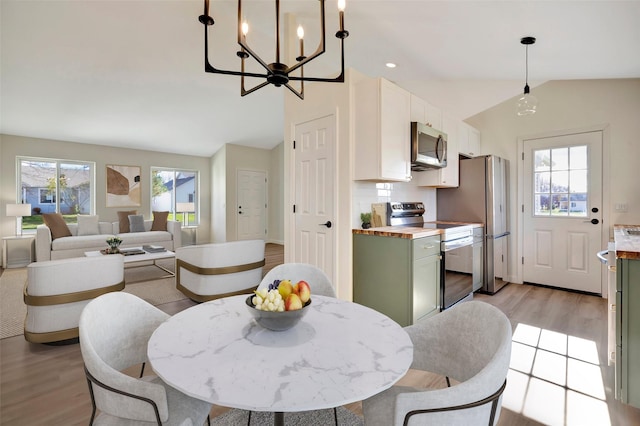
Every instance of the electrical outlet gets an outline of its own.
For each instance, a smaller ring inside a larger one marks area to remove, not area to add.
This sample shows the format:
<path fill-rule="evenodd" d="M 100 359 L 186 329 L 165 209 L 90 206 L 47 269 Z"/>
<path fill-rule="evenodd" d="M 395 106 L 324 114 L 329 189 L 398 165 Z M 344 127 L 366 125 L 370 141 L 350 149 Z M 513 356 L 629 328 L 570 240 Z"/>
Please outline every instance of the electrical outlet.
<path fill-rule="evenodd" d="M 616 203 L 614 207 L 616 212 L 627 212 L 628 210 L 628 204 L 626 203 Z"/>

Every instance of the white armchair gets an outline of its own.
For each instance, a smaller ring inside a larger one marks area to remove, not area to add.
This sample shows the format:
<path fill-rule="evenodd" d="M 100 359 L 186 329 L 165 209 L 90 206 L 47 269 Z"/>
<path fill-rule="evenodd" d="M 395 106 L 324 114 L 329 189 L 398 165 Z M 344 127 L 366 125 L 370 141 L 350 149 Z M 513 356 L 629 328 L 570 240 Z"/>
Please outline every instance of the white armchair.
<path fill-rule="evenodd" d="M 303 280 L 307 281 L 310 286 L 312 294 L 331 297 L 336 297 L 336 292 L 328 276 L 320 269 L 313 265 L 304 263 L 287 263 L 278 265 L 269 271 L 262 280 L 258 288 L 266 287 L 276 279 L 290 279 L 294 285 L 298 281 Z"/>
<path fill-rule="evenodd" d="M 249 293 L 256 289 L 262 278 L 262 269 L 265 263 L 265 242 L 261 240 L 249 240 L 220 243 L 216 243 L 182 247 L 176 249 L 176 287 L 188 297 L 196 302 L 202 302 L 228 296 Z"/>
<path fill-rule="evenodd" d="M 170 316 L 136 296 L 127 293 L 119 292 L 104 295 L 90 302 L 83 311 L 80 320 L 80 347 L 82 355 L 93 408 L 90 424 L 107 425 L 115 425 L 138 426 L 155 424 L 159 425 L 200 426 L 207 420 L 212 404 L 188 396 L 171 387 L 155 376 L 147 376 L 135 378 L 120 371 L 147 362 L 147 343 L 155 329 Z M 96 417 L 96 409 L 100 410 L 100 414 Z"/>
<path fill-rule="evenodd" d="M 414 343 L 414 359 L 411 368 L 439 374 L 456 380 L 460 383 L 443 389 L 425 389 L 402 386 L 395 386 L 362 402 L 365 426 L 378 425 L 422 425 L 426 424 L 443 425 L 496 425 L 500 414 L 502 393 L 504 389 L 510 360 L 512 330 L 508 318 L 498 309 L 484 302 L 469 301 L 405 328 Z"/>
<path fill-rule="evenodd" d="M 25 340 L 35 343 L 45 343 L 77 338 L 79 321 L 82 310 L 92 299 L 106 293 L 124 289 L 124 257 L 119 254 L 106 256 L 75 258 L 31 263 L 27 268 L 27 283 L 24 290 L 24 301 L 27 306 L 24 334 Z"/>

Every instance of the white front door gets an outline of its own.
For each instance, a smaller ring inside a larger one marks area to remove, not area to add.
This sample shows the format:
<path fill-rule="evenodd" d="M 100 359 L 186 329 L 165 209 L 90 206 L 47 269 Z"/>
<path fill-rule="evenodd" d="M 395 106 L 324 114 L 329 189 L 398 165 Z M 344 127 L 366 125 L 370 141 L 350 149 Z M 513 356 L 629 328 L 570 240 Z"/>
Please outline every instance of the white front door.
<path fill-rule="evenodd" d="M 524 226 L 523 247 L 523 281 L 600 294 L 602 290 L 601 283 L 601 268 L 595 254 L 601 249 L 602 223 L 602 130 L 551 137 L 524 140 L 523 207 Z"/>
<path fill-rule="evenodd" d="M 237 177 L 237 240 L 266 239 L 266 173 L 261 171 L 238 170 Z"/>
<path fill-rule="evenodd" d="M 312 264 L 320 268 L 333 280 L 334 266 L 334 222 L 335 218 L 334 205 L 334 160 L 333 156 L 336 130 L 334 116 L 329 116 L 296 125 L 295 130 L 295 148 L 294 152 L 295 160 L 295 246 L 293 252 L 294 261 Z"/>

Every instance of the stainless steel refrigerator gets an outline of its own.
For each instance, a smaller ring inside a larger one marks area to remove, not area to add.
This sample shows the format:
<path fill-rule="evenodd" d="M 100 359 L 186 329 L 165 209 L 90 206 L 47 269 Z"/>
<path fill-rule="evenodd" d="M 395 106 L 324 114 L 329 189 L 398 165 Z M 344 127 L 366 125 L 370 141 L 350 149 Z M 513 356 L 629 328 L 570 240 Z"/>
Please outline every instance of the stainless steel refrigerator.
<path fill-rule="evenodd" d="M 493 294 L 507 284 L 508 246 L 510 233 L 508 223 L 508 160 L 492 155 L 470 158 L 460 158 L 459 166 L 460 170 L 459 187 L 437 189 L 437 220 L 444 221 L 479 222 L 484 224 L 483 255 L 483 284 L 481 291 L 486 293 Z"/>

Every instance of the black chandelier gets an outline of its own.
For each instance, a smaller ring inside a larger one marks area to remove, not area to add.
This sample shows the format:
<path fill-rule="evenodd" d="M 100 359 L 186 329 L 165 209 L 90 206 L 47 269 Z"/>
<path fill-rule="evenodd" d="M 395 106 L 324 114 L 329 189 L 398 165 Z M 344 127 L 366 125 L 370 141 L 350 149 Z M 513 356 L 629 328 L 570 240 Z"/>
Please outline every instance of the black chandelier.
<path fill-rule="evenodd" d="M 199 16 L 199 20 L 205 27 L 205 72 L 241 76 L 241 97 L 249 94 L 269 84 L 279 87 L 283 85 L 300 98 L 304 99 L 304 81 L 325 82 L 344 82 L 344 39 L 349 36 L 349 32 L 344 29 L 344 14 L 345 0 L 338 0 L 340 29 L 335 34 L 336 38 L 340 39 L 341 53 L 341 70 L 339 75 L 334 78 L 304 77 L 303 66 L 325 52 L 325 0 L 319 0 L 320 6 L 320 15 L 321 37 L 317 50 L 310 56 L 305 56 L 303 39 L 304 35 L 303 28 L 299 26 L 297 32 L 300 42 L 300 56 L 296 57 L 296 63 L 290 66 L 280 61 L 280 0 L 275 0 L 276 18 L 276 32 L 275 61 L 269 64 L 261 58 L 248 46 L 246 38 L 248 31 L 248 23 L 242 21 L 242 0 L 237 0 L 238 6 L 237 39 L 240 49 L 237 54 L 241 61 L 241 71 L 224 70 L 213 67 L 209 61 L 208 36 L 208 26 L 214 25 L 214 20 L 209 14 L 209 0 L 204 0 L 204 14 Z M 245 72 L 245 61 L 251 56 L 265 69 L 265 73 Z M 250 89 L 245 90 L 245 77 L 265 78 L 265 81 Z M 300 91 L 297 90 L 288 83 L 292 81 L 300 81 Z M 300 68 L 300 76 L 294 76 L 289 74 Z"/>

